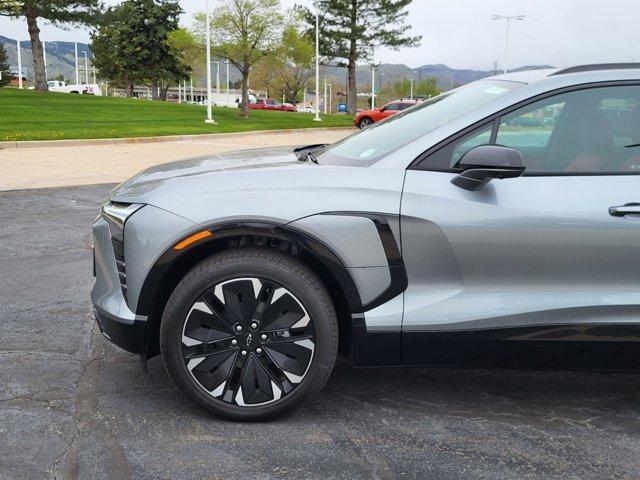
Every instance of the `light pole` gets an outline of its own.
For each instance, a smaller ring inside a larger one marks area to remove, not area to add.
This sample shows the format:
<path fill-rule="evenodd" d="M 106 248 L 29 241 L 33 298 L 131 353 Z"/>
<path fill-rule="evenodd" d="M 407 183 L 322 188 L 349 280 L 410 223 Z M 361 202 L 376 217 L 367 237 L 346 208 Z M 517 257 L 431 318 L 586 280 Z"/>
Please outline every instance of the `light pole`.
<path fill-rule="evenodd" d="M 216 73 L 216 93 L 220 94 L 220 61 L 216 61 L 217 70 Z"/>
<path fill-rule="evenodd" d="M 226 104 L 228 108 L 229 106 L 229 61 L 227 58 L 226 63 Z"/>
<path fill-rule="evenodd" d="M 315 65 L 316 71 L 316 97 L 315 114 L 314 121 L 321 121 L 319 110 L 319 106 L 320 92 L 319 94 L 320 86 L 319 57 L 319 37 L 320 39 L 319 30 L 319 12 L 318 3 L 314 2 L 315 7 L 316 21 L 316 33 L 315 31 L 316 51 Z"/>
<path fill-rule="evenodd" d="M 47 58 L 46 47 L 46 41 L 42 41 L 43 51 L 43 55 L 45 74 L 45 82 L 47 82 L 48 78 Z"/>
<path fill-rule="evenodd" d="M 506 22 L 505 50 L 504 55 L 504 62 L 503 69 L 505 74 L 508 73 L 508 53 L 509 31 L 510 21 L 513 20 L 523 21 L 526 17 L 526 15 L 505 16 L 503 15 L 493 15 L 492 20 L 505 20 Z"/>
<path fill-rule="evenodd" d="M 88 60 L 88 56 L 86 51 L 83 51 L 85 62 L 85 84 L 88 85 L 89 83 L 89 77 Z"/>
<path fill-rule="evenodd" d="M 207 82 L 207 117 L 205 122 L 211 124 L 216 124 L 216 123 L 212 116 L 212 105 L 211 98 L 212 94 L 211 83 L 211 36 L 210 13 L 210 4 L 209 0 L 206 0 L 206 60 Z"/>
<path fill-rule="evenodd" d="M 79 75 L 78 56 L 78 46 L 77 42 L 74 42 L 75 56 L 75 81 L 77 86 L 80 82 Z"/>
<path fill-rule="evenodd" d="M 324 79 L 324 113 L 326 116 L 328 107 L 327 102 L 327 93 L 328 89 L 327 82 L 327 77 L 325 74 Z"/>
<path fill-rule="evenodd" d="M 371 108 L 375 110 L 375 65 L 372 64 L 372 68 L 371 89 Z"/>
<path fill-rule="evenodd" d="M 18 71 L 18 83 L 19 89 L 23 89 L 23 79 L 22 66 L 21 47 L 19 39 L 17 42 L 17 49 Z"/>
<path fill-rule="evenodd" d="M 410 80 L 410 99 L 413 100 L 414 96 L 414 80 L 412 77 Z"/>

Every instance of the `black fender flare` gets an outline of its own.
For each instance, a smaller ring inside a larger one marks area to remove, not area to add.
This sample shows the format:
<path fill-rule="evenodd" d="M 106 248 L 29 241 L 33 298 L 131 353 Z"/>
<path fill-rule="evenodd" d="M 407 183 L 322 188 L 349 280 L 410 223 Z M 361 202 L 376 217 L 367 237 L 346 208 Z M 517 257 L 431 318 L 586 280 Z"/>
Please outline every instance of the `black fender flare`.
<path fill-rule="evenodd" d="M 266 237 L 271 239 L 285 241 L 307 251 L 323 264 L 338 282 L 346 301 L 351 314 L 362 313 L 383 304 L 405 290 L 408 284 L 406 272 L 400 251 L 385 215 L 365 212 L 326 212 L 325 215 L 345 215 L 366 217 L 372 220 L 379 234 L 387 259 L 391 276 L 390 286 L 378 297 L 363 305 L 356 285 L 348 269 L 331 248 L 319 239 L 291 225 L 259 220 L 235 221 L 213 224 L 204 228 L 200 227 L 177 240 L 175 244 L 202 230 L 210 231 L 212 235 L 181 250 L 175 250 L 172 245 L 159 257 L 148 273 L 141 289 L 135 311 L 139 315 L 149 315 L 152 309 L 155 295 L 163 281 L 167 272 L 195 249 L 206 249 L 211 243 L 235 237 L 251 236 Z"/>

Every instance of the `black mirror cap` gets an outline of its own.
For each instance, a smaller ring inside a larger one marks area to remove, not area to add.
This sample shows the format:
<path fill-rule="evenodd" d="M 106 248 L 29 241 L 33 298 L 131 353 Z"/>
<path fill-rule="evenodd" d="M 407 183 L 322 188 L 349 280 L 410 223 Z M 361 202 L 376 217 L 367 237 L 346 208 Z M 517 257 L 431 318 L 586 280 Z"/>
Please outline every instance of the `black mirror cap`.
<path fill-rule="evenodd" d="M 520 177 L 523 173 L 525 169 L 524 162 L 521 154 L 518 150 L 508 147 L 496 145 L 481 145 L 468 151 L 461 159 L 457 166 L 464 171 L 452 179 L 451 183 L 461 188 L 472 191 L 478 190 L 488 183 L 491 179 L 503 179 Z"/>
<path fill-rule="evenodd" d="M 472 168 L 524 168 L 524 162 L 521 154 L 517 149 L 499 145 L 479 145 L 466 152 L 456 166 L 464 170 Z"/>

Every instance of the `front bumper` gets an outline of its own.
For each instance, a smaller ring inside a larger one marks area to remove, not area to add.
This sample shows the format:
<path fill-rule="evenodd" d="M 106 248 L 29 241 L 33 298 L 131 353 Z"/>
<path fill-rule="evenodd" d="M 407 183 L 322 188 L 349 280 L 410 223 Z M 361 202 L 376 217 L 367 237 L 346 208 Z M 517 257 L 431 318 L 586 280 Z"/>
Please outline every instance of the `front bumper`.
<path fill-rule="evenodd" d="M 116 262 L 115 253 L 108 224 L 103 218 L 98 218 L 93 226 L 94 258 L 95 279 L 91 294 L 95 317 L 102 332 L 107 338 L 122 349 L 139 354 L 144 354 L 146 350 L 146 317 L 138 315 L 131 311 L 125 299 Z"/>
<path fill-rule="evenodd" d="M 140 321 L 134 320 L 134 323 L 129 323 L 120 318 L 111 318 L 108 313 L 94 308 L 94 315 L 101 332 L 108 339 L 117 346 L 127 351 L 145 356 L 146 350 L 146 321 Z"/>

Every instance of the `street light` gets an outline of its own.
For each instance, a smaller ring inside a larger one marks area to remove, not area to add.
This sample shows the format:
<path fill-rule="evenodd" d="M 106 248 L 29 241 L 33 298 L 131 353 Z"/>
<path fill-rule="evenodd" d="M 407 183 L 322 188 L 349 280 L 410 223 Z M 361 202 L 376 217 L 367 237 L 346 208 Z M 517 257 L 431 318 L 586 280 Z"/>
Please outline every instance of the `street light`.
<path fill-rule="evenodd" d="M 373 63 L 371 67 L 372 68 L 371 87 L 371 106 L 372 110 L 375 109 L 375 66 Z"/>
<path fill-rule="evenodd" d="M 88 56 L 86 51 L 83 51 L 85 62 L 85 85 L 88 85 L 89 83 L 89 79 L 88 60 Z"/>
<path fill-rule="evenodd" d="M 23 71 L 22 66 L 21 47 L 21 43 L 18 39 L 17 42 L 17 49 L 18 71 L 18 83 L 19 89 L 23 89 Z"/>
<path fill-rule="evenodd" d="M 316 66 L 316 95 L 315 116 L 314 121 L 321 121 L 319 110 L 319 106 L 320 92 L 319 94 L 320 86 L 319 57 L 319 12 L 318 3 L 314 2 L 316 19 L 316 32 L 315 30 L 316 37 L 315 39 L 316 43 L 315 48 L 316 46 Z"/>
<path fill-rule="evenodd" d="M 212 105 L 211 98 L 212 94 L 211 83 L 211 37 L 210 14 L 210 7 L 209 0 L 206 0 L 206 60 L 207 82 L 207 117 L 204 123 L 212 124 L 216 124 L 216 123 L 212 116 Z"/>
<path fill-rule="evenodd" d="M 77 42 L 74 42 L 75 56 L 75 82 L 77 86 L 80 82 L 79 75 L 78 56 L 78 46 Z"/>
<path fill-rule="evenodd" d="M 229 101 L 229 61 L 227 58 L 226 63 L 226 104 L 228 108 L 230 106 Z"/>
<path fill-rule="evenodd" d="M 220 94 L 220 61 L 217 61 L 215 62 L 217 67 L 216 76 L 216 93 Z"/>
<path fill-rule="evenodd" d="M 327 106 L 328 108 L 327 101 L 327 94 L 328 90 L 327 81 L 327 75 L 325 75 L 324 78 L 324 114 L 327 114 Z"/>
<path fill-rule="evenodd" d="M 506 20 L 506 30 L 505 45 L 504 62 L 503 69 L 505 74 L 508 73 L 508 53 L 509 31 L 510 21 L 513 20 L 523 21 L 526 17 L 526 15 L 505 16 L 503 15 L 493 15 L 492 20 Z"/>
<path fill-rule="evenodd" d="M 45 83 L 47 82 L 48 78 L 47 56 L 46 49 L 46 41 L 42 41 L 43 53 L 44 66 L 45 74 Z"/>

